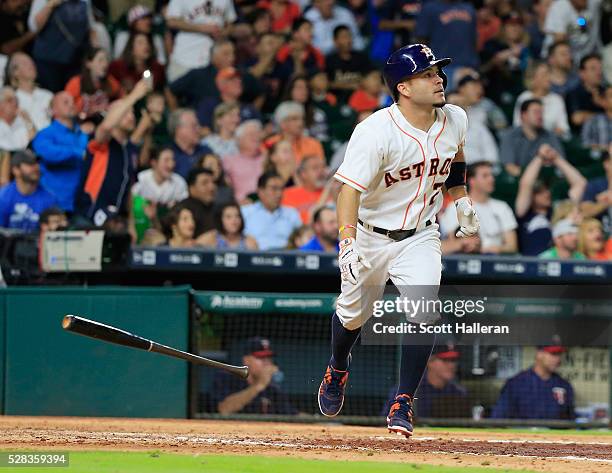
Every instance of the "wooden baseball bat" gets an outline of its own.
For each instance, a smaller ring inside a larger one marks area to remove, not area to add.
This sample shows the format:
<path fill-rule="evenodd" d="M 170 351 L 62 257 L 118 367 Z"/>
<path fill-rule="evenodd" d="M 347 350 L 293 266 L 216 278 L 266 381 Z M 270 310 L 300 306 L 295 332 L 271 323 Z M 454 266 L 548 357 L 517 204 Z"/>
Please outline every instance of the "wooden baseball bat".
<path fill-rule="evenodd" d="M 248 377 L 248 366 L 236 366 L 227 364 L 202 357 L 170 347 L 166 346 L 120 329 L 78 316 L 72 315 L 65 315 L 62 321 L 62 327 L 67 331 L 108 342 L 161 354 L 181 359 L 197 364 L 224 370 L 237 376 L 244 379 Z"/>

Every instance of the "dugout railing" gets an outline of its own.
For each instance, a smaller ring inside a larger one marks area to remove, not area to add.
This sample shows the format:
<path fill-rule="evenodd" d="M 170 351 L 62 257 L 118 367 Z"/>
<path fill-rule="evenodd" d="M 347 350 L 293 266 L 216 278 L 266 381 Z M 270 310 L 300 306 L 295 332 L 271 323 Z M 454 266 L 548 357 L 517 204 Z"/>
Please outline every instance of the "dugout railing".
<path fill-rule="evenodd" d="M 268 338 L 275 352 L 275 360 L 283 374 L 281 385 L 299 412 L 300 416 L 289 416 L 236 414 L 222 417 L 216 410 L 218 399 L 212 390 L 215 373 L 207 368 L 193 371 L 191 415 L 196 418 L 223 418 L 296 421 L 329 421 L 318 413 L 316 394 L 329 354 L 329 318 L 335 306 L 336 294 L 312 293 L 314 294 L 207 291 L 194 291 L 192 309 L 192 347 L 201 355 L 227 362 L 241 364 L 245 340 L 256 335 Z M 605 427 L 609 425 L 611 399 L 610 376 L 612 353 L 609 346 L 569 346 L 559 372 L 571 382 L 576 392 L 576 420 L 538 419 L 490 419 L 490 413 L 502 386 L 507 379 L 531 364 L 536 350 L 535 346 L 491 346 L 476 344 L 468 346 L 458 346 L 461 356 L 458 367 L 457 382 L 467 390 L 467 400 L 458 401 L 451 397 L 438 399 L 434 415 L 425 417 L 417 415 L 421 424 L 444 426 L 466 426 L 475 425 L 491 427 L 511 426 L 586 427 Z M 397 379 L 401 349 L 395 345 L 366 345 L 358 343 L 355 347 L 347 398 L 342 415 L 333 420 L 349 424 L 381 425 L 386 403 Z M 553 313 L 569 318 L 579 331 L 581 326 L 578 318 L 572 319 L 572 302 L 545 300 L 540 305 L 548 314 Z M 537 304 L 508 299 L 502 302 L 504 318 L 539 310 Z M 604 307 L 600 316 L 612 323 L 612 311 Z"/>

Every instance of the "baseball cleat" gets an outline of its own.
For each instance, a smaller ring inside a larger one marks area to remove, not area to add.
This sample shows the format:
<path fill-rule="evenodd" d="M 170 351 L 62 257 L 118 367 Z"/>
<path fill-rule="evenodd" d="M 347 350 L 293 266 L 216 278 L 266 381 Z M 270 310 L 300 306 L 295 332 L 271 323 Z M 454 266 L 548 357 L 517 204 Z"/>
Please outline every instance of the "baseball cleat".
<path fill-rule="evenodd" d="M 413 397 L 407 394 L 398 394 L 395 398 L 394 402 L 391 407 L 387 419 L 388 428 L 390 433 L 394 433 L 405 436 L 407 438 L 411 437 L 413 430 Z"/>
<path fill-rule="evenodd" d="M 321 383 L 318 396 L 318 404 L 322 414 L 329 417 L 334 417 L 340 412 L 343 406 L 345 389 L 348 378 L 348 371 L 337 370 L 328 365 L 323 381 Z"/>

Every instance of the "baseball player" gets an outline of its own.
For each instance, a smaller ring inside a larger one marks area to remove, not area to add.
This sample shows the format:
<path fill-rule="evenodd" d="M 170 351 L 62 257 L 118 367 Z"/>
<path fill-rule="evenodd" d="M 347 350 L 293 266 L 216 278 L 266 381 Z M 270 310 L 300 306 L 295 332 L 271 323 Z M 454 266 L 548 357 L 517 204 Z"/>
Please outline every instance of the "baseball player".
<path fill-rule="evenodd" d="M 330 417 L 338 414 L 343 405 L 349 367 L 351 349 L 358 337 L 362 326 L 370 318 L 374 301 L 382 297 L 386 283 L 390 278 L 403 296 L 409 286 L 439 286 L 441 275 L 441 243 L 435 216 L 442 206 L 444 188 L 454 199 L 460 226 L 456 236 L 470 236 L 477 233 L 480 224 L 466 192 L 465 181 L 466 166 L 462 149 L 467 127 L 467 116 L 461 108 L 446 104 L 444 90 L 447 79 L 442 68 L 450 63 L 451 59 L 437 59 L 429 47 L 420 43 L 403 47 L 391 54 L 383 70 L 384 79 L 394 99 L 394 104 L 378 111 L 356 126 L 350 139 L 344 160 L 334 177 L 343 184 L 337 202 L 340 241 L 339 262 L 342 283 L 336 311 L 332 317 L 332 355 L 319 390 L 318 401 L 321 412 Z M 435 339 L 432 335 L 428 346 L 403 345 L 399 387 L 387 418 L 389 431 L 409 437 L 412 433 L 413 397 L 427 364 Z M 438 319 L 425 315 L 410 322 L 432 324 Z"/>

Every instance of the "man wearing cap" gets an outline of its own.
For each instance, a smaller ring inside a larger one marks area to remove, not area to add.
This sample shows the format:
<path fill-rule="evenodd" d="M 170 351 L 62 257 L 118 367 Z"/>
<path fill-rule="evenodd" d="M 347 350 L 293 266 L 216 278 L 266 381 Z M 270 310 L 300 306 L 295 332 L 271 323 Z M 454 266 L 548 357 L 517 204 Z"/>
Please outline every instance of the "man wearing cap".
<path fill-rule="evenodd" d="M 574 392 L 571 384 L 556 373 L 561 363 L 561 354 L 566 352 L 566 348 L 560 345 L 560 341 L 554 341 L 550 344 L 538 347 L 533 366 L 508 380 L 502 389 L 500 396 L 492 411 L 491 418 L 546 419 L 564 419 L 571 420 L 575 418 L 574 407 Z"/>
<path fill-rule="evenodd" d="M 217 372 L 213 384 L 213 398 L 215 402 L 214 407 L 221 414 L 245 413 L 256 414 L 273 414 L 292 415 L 297 414 L 297 410 L 290 404 L 288 396 L 280 390 L 279 371 L 273 360 L 274 353 L 271 348 L 269 340 L 261 337 L 252 337 L 246 341 L 246 346 L 242 360 L 245 365 L 249 367 L 249 376 L 246 380 L 240 379 L 226 372 Z"/>
<path fill-rule="evenodd" d="M 426 373 L 418 389 L 416 396 L 417 400 L 415 405 L 417 415 L 421 417 L 441 417 L 441 413 L 437 412 L 441 407 L 444 411 L 444 417 L 460 417 L 468 414 L 465 409 L 467 398 L 467 390 L 454 381 L 456 377 L 460 353 L 453 344 L 448 343 L 435 346 L 428 363 Z M 439 406 L 442 401 L 447 405 Z"/>
<path fill-rule="evenodd" d="M 577 248 L 577 240 L 578 228 L 572 220 L 568 219 L 562 219 L 555 224 L 552 231 L 552 235 L 554 244 L 552 248 L 540 253 L 539 257 L 546 259 L 586 259 L 584 255 L 576 250 Z"/>
<path fill-rule="evenodd" d="M 261 114 L 250 104 L 241 103 L 239 100 L 243 92 L 243 83 L 241 74 L 235 67 L 227 67 L 219 70 L 215 78 L 215 83 L 219 92 L 219 96 L 209 96 L 201 99 L 196 106 L 196 113 L 199 122 L 202 127 L 206 127 L 211 131 L 213 128 L 213 120 L 214 110 L 220 103 L 237 103 L 240 108 L 240 113 L 241 121 L 253 119 L 261 120 Z"/>
<path fill-rule="evenodd" d="M 55 198 L 39 185 L 40 177 L 40 168 L 36 157 L 30 150 L 16 151 L 11 158 L 11 170 L 16 179 L 0 190 L 0 226 L 6 228 L 20 229 L 26 232 L 33 232 L 39 229 L 39 217 L 44 210 L 57 204 Z"/>
<path fill-rule="evenodd" d="M 420 417 L 466 417 L 470 415 L 469 411 L 467 390 L 454 381 L 456 377 L 460 353 L 452 343 L 444 343 L 435 346 L 427 365 L 427 369 L 417 391 L 415 399 L 416 414 Z M 385 414 L 390 409 L 397 387 L 390 392 L 390 397 L 384 410 Z"/>

